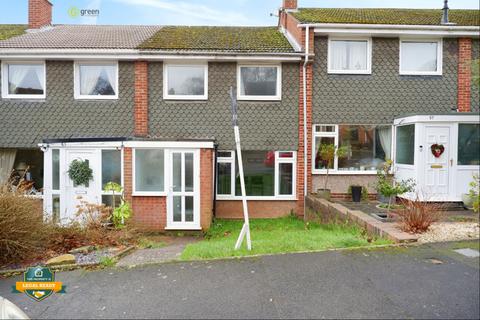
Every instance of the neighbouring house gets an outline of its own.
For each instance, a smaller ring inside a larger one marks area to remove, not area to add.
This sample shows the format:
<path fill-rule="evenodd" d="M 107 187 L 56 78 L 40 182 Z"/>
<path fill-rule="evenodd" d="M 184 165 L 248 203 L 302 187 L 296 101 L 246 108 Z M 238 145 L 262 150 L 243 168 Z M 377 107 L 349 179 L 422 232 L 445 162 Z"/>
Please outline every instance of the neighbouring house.
<path fill-rule="evenodd" d="M 473 174 L 479 172 L 480 159 L 479 86 L 472 82 L 472 60 L 479 59 L 480 10 L 449 10 L 446 2 L 443 9 L 369 9 L 297 8 L 297 0 L 285 0 L 280 13 L 280 24 L 288 37 L 304 50 L 308 61 L 306 65 L 305 101 L 308 154 L 307 159 L 307 184 L 309 192 L 322 188 L 326 170 L 318 149 L 323 142 L 347 147 L 347 156 L 335 160 L 329 186 L 336 196 L 345 196 L 350 185 L 364 185 L 372 194 L 377 171 L 386 159 L 394 160 L 393 171 L 398 179 L 415 181 L 417 190 L 405 196 L 412 197 L 417 193 L 432 201 L 461 201 L 461 193 L 466 193 Z M 432 149 L 441 150 L 436 155 Z"/>
<path fill-rule="evenodd" d="M 146 228 L 158 230 L 197 230 L 209 228 L 213 216 L 225 218 L 243 217 L 231 115 L 230 87 L 237 90 L 244 170 L 250 214 L 254 218 L 283 216 L 292 212 L 303 216 L 305 194 L 320 188 L 326 172 L 317 150 L 322 142 L 348 147 L 347 157 L 335 160 L 330 186 L 336 196 L 345 196 L 350 184 L 362 184 L 370 189 L 377 169 L 388 158 L 393 159 L 395 173 L 400 179 L 412 178 L 436 200 L 459 201 L 473 174 L 479 170 L 479 94 L 471 79 L 471 60 L 479 57 L 479 13 L 473 10 L 333 9 L 297 8 L 297 0 L 283 0 L 278 27 L 227 27 L 60 25 L 52 24 L 52 4 L 47 0 L 29 0 L 29 25 L 0 25 L 1 98 L 0 103 L 0 183 L 10 178 L 24 177 L 31 185 L 30 193 L 42 198 L 45 213 L 60 222 L 74 218 L 79 199 L 110 205 L 111 195 L 103 191 L 104 184 L 111 181 L 123 185 L 125 198 L 132 204 L 135 222 Z M 85 185 L 76 185 L 66 173 L 74 160 L 81 160 L 93 170 L 93 178 Z M 444 151 L 436 158 L 429 149 L 435 144 Z"/>

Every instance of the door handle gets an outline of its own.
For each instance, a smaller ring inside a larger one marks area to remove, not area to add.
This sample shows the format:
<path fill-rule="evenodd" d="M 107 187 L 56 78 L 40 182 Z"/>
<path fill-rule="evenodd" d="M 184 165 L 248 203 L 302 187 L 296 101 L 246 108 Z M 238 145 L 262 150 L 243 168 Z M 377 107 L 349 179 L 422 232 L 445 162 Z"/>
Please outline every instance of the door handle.
<path fill-rule="evenodd" d="M 453 164 L 453 159 L 450 159 L 450 165 L 452 168 Z"/>

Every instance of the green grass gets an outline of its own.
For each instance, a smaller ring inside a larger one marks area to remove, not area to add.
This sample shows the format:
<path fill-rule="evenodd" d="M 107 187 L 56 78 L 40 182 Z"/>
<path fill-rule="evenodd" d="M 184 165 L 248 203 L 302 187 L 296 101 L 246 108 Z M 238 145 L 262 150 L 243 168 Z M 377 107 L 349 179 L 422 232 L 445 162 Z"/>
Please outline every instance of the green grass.
<path fill-rule="evenodd" d="M 205 236 L 205 240 L 187 245 L 181 256 L 181 260 L 189 260 L 219 258 L 260 254 L 268 254 L 339 248 L 344 248 L 362 246 L 367 246 L 392 243 L 384 239 L 367 239 L 361 229 L 352 226 L 331 224 L 323 225 L 312 223 L 306 224 L 294 216 L 275 219 L 257 219 L 251 220 L 252 251 L 247 251 L 245 243 L 239 251 L 234 251 L 234 246 L 244 221 L 232 220 L 216 220 Z"/>
<path fill-rule="evenodd" d="M 161 248 L 166 246 L 166 243 L 162 241 L 155 241 L 150 239 L 146 237 L 142 238 L 140 238 L 138 242 L 138 247 L 141 249 L 156 249 Z"/>
<path fill-rule="evenodd" d="M 114 258 L 110 257 L 101 257 L 100 260 L 100 265 L 103 267 L 112 267 L 116 264 L 116 260 Z"/>

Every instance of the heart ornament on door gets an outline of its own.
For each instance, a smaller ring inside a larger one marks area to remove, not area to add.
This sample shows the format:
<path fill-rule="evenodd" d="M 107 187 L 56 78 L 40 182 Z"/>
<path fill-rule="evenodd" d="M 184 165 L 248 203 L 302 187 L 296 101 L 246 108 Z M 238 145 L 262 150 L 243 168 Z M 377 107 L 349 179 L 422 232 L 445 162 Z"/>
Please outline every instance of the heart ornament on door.
<path fill-rule="evenodd" d="M 439 158 L 444 152 L 445 151 L 445 147 L 441 144 L 432 144 L 431 147 L 431 151 L 435 158 Z"/>

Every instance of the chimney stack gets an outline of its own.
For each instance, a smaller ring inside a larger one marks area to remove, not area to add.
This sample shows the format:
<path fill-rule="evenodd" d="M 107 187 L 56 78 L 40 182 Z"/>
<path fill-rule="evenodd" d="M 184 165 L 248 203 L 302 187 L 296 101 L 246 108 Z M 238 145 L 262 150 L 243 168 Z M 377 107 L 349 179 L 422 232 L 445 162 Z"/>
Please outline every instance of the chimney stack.
<path fill-rule="evenodd" d="M 52 19 L 52 3 L 48 0 L 29 0 L 28 19 L 29 29 L 37 29 L 42 27 L 51 25 Z"/>
<path fill-rule="evenodd" d="M 448 0 L 444 0 L 444 4 L 443 11 L 442 19 L 441 23 L 444 24 L 449 24 L 449 13 Z"/>
<path fill-rule="evenodd" d="M 282 4 L 283 9 L 288 10 L 296 10 L 297 8 L 297 0 L 283 0 L 283 6 Z"/>

